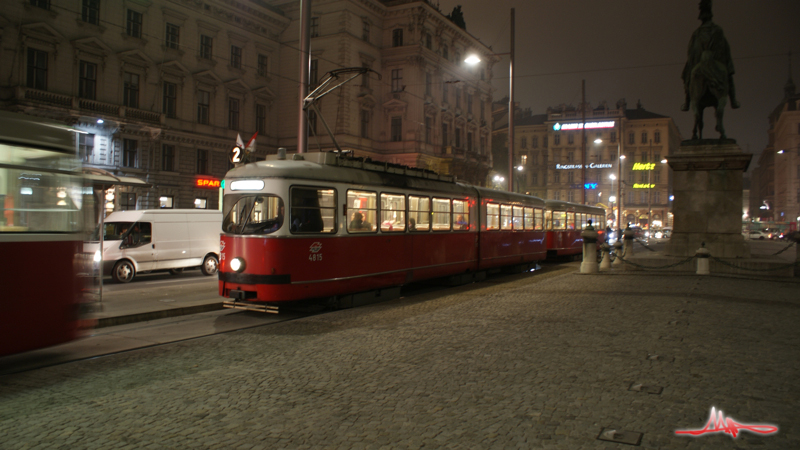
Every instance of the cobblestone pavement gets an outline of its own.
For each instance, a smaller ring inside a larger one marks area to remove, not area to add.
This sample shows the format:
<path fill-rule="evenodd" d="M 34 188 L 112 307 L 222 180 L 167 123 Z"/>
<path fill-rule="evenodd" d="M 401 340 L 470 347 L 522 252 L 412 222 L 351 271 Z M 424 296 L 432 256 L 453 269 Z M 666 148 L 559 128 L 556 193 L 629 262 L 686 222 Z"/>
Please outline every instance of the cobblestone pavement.
<path fill-rule="evenodd" d="M 604 427 L 642 433 L 641 448 L 732 449 L 800 449 L 800 358 L 800 283 L 653 273 L 579 275 L 572 266 L 568 271 L 519 276 L 506 283 L 484 283 L 232 333 L 157 347 L 0 378 L 0 449 L 114 449 L 423 448 L 503 449 L 507 448 L 624 449 L 634 447 L 596 439 Z M 723 434 L 688 437 L 674 435 L 676 429 L 703 429 L 712 405 L 741 423 L 777 424 L 779 433 L 767 436 L 743 432 L 735 439 Z M 638 384 L 664 387 L 660 395 L 628 390 Z"/>

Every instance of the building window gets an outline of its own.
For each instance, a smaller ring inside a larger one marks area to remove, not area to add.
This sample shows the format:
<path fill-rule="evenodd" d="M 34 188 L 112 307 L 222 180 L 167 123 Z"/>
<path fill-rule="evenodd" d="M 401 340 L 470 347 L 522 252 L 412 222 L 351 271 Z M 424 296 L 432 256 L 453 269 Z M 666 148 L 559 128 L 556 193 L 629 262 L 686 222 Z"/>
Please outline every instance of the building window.
<path fill-rule="evenodd" d="M 202 149 L 197 149 L 197 174 L 201 175 L 205 175 L 209 174 L 208 150 Z"/>
<path fill-rule="evenodd" d="M 195 198 L 194 203 L 194 207 L 197 209 L 207 209 L 207 199 L 205 198 Z"/>
<path fill-rule="evenodd" d="M 123 139 L 123 158 L 122 165 L 125 167 L 134 168 L 138 167 L 138 141 L 131 139 Z"/>
<path fill-rule="evenodd" d="M 430 117 L 425 116 L 425 141 L 428 145 L 432 143 L 432 134 L 433 119 Z"/>
<path fill-rule="evenodd" d="M 159 201 L 159 207 L 162 209 L 171 209 L 173 208 L 174 200 L 173 196 L 160 196 Z"/>
<path fill-rule="evenodd" d="M 635 132 L 634 134 L 633 132 L 629 134 L 629 140 L 628 140 L 630 145 L 634 145 L 635 143 Z"/>
<path fill-rule="evenodd" d="M 404 87 L 402 84 L 402 69 L 392 69 L 392 75 L 391 86 L 392 92 L 399 92 L 403 91 Z"/>
<path fill-rule="evenodd" d="M 80 61 L 79 97 L 85 99 L 96 100 L 97 73 L 97 65 L 95 64 L 84 61 Z"/>
<path fill-rule="evenodd" d="M 456 108 L 461 108 L 462 91 L 460 88 L 456 88 L 455 97 L 456 95 L 456 100 L 455 104 Z"/>
<path fill-rule="evenodd" d="M 628 174 L 628 182 L 629 184 L 633 184 L 635 181 L 635 172 L 631 171 Z"/>
<path fill-rule="evenodd" d="M 573 183 L 574 181 L 574 172 L 572 171 L 568 171 L 567 174 L 567 182 L 569 183 Z"/>
<path fill-rule="evenodd" d="M 653 171 L 653 183 L 659 183 L 660 181 L 661 170 L 659 170 L 658 168 Z"/>
<path fill-rule="evenodd" d="M 201 35 L 200 40 L 200 58 L 207 59 L 211 60 L 213 56 L 213 37 L 205 35 Z"/>
<path fill-rule="evenodd" d="M 521 139 L 520 147 L 523 149 L 527 148 L 527 137 L 522 136 Z"/>
<path fill-rule="evenodd" d="M 471 114 L 473 111 L 473 98 L 472 94 L 468 93 L 467 94 L 467 100 L 466 107 L 467 113 Z"/>
<path fill-rule="evenodd" d="M 649 171 L 641 171 L 640 174 L 640 181 L 643 183 L 649 183 L 650 180 L 649 175 Z"/>
<path fill-rule="evenodd" d="M 173 83 L 168 82 L 164 82 L 163 87 L 163 112 L 167 117 L 172 118 L 176 118 L 177 104 L 177 85 Z"/>
<path fill-rule="evenodd" d="M 480 102 L 480 120 L 483 122 L 485 119 L 485 102 L 486 101 L 482 100 Z"/>
<path fill-rule="evenodd" d="M 259 54 L 257 62 L 257 72 L 259 76 L 268 77 L 268 66 L 269 60 L 268 56 L 263 54 Z"/>
<path fill-rule="evenodd" d="M 455 127 L 454 143 L 456 148 L 461 148 L 462 144 L 462 129 L 459 127 Z"/>
<path fill-rule="evenodd" d="M 649 162 L 649 156 L 648 152 L 641 152 L 641 162 L 645 163 Z"/>
<path fill-rule="evenodd" d="M 127 15 L 126 34 L 132 37 L 141 38 L 142 32 L 143 14 L 133 10 L 129 9 L 127 11 Z"/>
<path fill-rule="evenodd" d="M 239 99 L 235 98 L 229 98 L 228 128 L 232 130 L 239 130 L 239 115 L 240 111 L 239 106 Z"/>
<path fill-rule="evenodd" d="M 119 205 L 121 210 L 126 211 L 136 210 L 136 194 L 131 192 L 123 192 L 120 197 L 120 201 Z"/>
<path fill-rule="evenodd" d="M 430 50 L 432 49 L 432 37 L 430 33 L 426 33 L 425 36 L 425 47 Z"/>
<path fill-rule="evenodd" d="M 449 87 L 448 83 L 449 82 L 445 81 L 442 86 L 442 102 L 444 103 L 448 103 Z"/>
<path fill-rule="evenodd" d="M 660 133 L 659 131 L 655 131 L 654 134 L 654 143 L 660 143 Z"/>
<path fill-rule="evenodd" d="M 560 183 L 560 172 L 556 171 L 555 173 L 554 171 L 554 183 Z"/>
<path fill-rule="evenodd" d="M 575 201 L 574 196 L 574 191 L 572 190 L 568 190 L 567 193 L 567 200 L 568 202 L 572 202 Z"/>
<path fill-rule="evenodd" d="M 308 126 L 309 132 L 312 136 L 316 136 L 317 134 L 317 116 L 316 111 L 310 110 L 308 110 Z"/>
<path fill-rule="evenodd" d="M 636 193 L 631 191 L 630 193 L 629 191 L 628 204 L 636 204 L 635 194 Z"/>
<path fill-rule="evenodd" d="M 316 86 L 318 81 L 318 59 L 310 59 L 309 74 L 309 88 Z"/>
<path fill-rule="evenodd" d="M 654 195 L 653 202 L 653 203 L 658 204 L 660 204 L 660 191 L 656 191 L 652 194 Z"/>
<path fill-rule="evenodd" d="M 91 163 L 92 161 L 95 134 L 81 133 L 79 135 L 78 133 L 79 153 L 80 156 L 84 162 Z"/>
<path fill-rule="evenodd" d="M 47 90 L 48 55 L 47 52 L 36 50 L 37 49 L 28 48 L 27 55 L 27 87 L 42 90 Z"/>
<path fill-rule="evenodd" d="M 641 143 L 644 144 L 648 143 L 648 136 L 646 131 L 645 131 L 641 133 Z"/>
<path fill-rule="evenodd" d="M 449 58 L 449 51 L 446 43 L 443 43 L 442 46 L 442 57 L 446 60 L 450 59 Z"/>
<path fill-rule="evenodd" d="M 528 157 L 527 155 L 521 155 L 520 159 L 520 163 L 522 166 L 526 166 L 527 165 Z"/>
<path fill-rule="evenodd" d="M 180 27 L 174 24 L 166 23 L 166 34 L 165 45 L 167 48 L 176 49 L 176 51 L 179 47 L 180 31 Z"/>
<path fill-rule="evenodd" d="M 200 124 L 209 124 L 210 97 L 210 91 L 199 90 L 197 96 L 197 122 Z"/>
<path fill-rule="evenodd" d="M 369 138 L 369 111 L 362 108 L 361 113 L 361 138 Z"/>
<path fill-rule="evenodd" d="M 30 3 L 32 6 L 48 10 L 50 9 L 50 0 L 30 0 Z"/>
<path fill-rule="evenodd" d="M 82 0 L 82 20 L 85 22 L 96 25 L 99 25 L 99 14 L 100 0 Z"/>
<path fill-rule="evenodd" d="M 370 25 L 367 21 L 363 21 L 362 24 L 362 40 L 369 42 L 370 32 Z"/>
<path fill-rule="evenodd" d="M 448 124 L 446 123 L 442 123 L 442 145 L 444 146 L 448 146 Z"/>
<path fill-rule="evenodd" d="M 544 148 L 548 148 L 548 142 L 549 140 L 547 136 L 544 136 L 543 139 L 543 146 Z"/>
<path fill-rule="evenodd" d="M 538 136 L 533 136 L 531 141 L 531 145 L 533 149 L 538 148 Z"/>
<path fill-rule="evenodd" d="M 162 171 L 167 171 L 171 172 L 175 171 L 175 146 L 173 145 L 164 144 L 162 147 L 162 156 L 161 167 Z"/>
<path fill-rule="evenodd" d="M 617 136 L 615 131 L 611 131 L 613 132 L 610 132 L 610 142 L 615 144 Z"/>
<path fill-rule="evenodd" d="M 390 140 L 393 142 L 398 142 L 402 140 L 402 117 L 396 116 L 391 118 L 391 135 Z"/>
<path fill-rule="evenodd" d="M 403 46 L 403 29 L 394 29 L 392 33 L 392 47 L 398 47 Z"/>
<path fill-rule="evenodd" d="M 309 26 L 310 28 L 310 37 L 318 37 L 319 35 L 319 17 L 311 17 Z"/>
<path fill-rule="evenodd" d="M 570 151 L 566 153 L 568 154 L 567 155 L 566 159 L 568 163 L 573 163 L 574 161 L 574 152 Z"/>
<path fill-rule="evenodd" d="M 558 146 L 559 144 L 560 146 L 560 136 L 561 135 L 558 134 L 554 135 L 554 145 Z"/>
<path fill-rule="evenodd" d="M 568 144 L 574 144 L 574 135 L 572 134 L 568 134 Z"/>
<path fill-rule="evenodd" d="M 266 126 L 267 120 L 267 109 L 266 105 L 260 104 L 256 104 L 256 131 L 264 136 L 267 132 L 267 128 Z"/>
<path fill-rule="evenodd" d="M 427 72 L 425 74 L 426 83 L 425 92 L 426 95 L 432 95 L 432 77 L 431 73 Z"/>
<path fill-rule="evenodd" d="M 535 172 L 530 174 L 531 184 L 534 186 L 538 186 L 538 173 Z"/>
<path fill-rule="evenodd" d="M 648 192 L 641 192 L 640 194 L 640 198 L 641 204 L 646 204 L 648 200 L 647 201 L 647 196 Z"/>
<path fill-rule="evenodd" d="M 139 75 L 128 72 L 124 72 L 124 94 L 123 103 L 125 107 L 138 108 L 139 106 L 138 100 L 139 94 Z"/>
<path fill-rule="evenodd" d="M 230 64 L 232 68 L 240 69 L 242 62 L 242 47 L 232 45 L 231 48 Z"/>

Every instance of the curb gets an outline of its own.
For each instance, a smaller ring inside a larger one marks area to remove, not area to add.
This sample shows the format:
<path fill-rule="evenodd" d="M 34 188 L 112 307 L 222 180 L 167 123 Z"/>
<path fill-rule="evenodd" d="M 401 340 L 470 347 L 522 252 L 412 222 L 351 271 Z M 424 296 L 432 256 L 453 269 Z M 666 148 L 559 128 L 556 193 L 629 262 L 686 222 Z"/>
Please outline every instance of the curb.
<path fill-rule="evenodd" d="M 196 314 L 200 313 L 220 310 L 224 309 L 222 302 L 207 304 L 148 312 L 113 317 L 97 318 L 95 329 L 147 321 L 186 315 Z"/>

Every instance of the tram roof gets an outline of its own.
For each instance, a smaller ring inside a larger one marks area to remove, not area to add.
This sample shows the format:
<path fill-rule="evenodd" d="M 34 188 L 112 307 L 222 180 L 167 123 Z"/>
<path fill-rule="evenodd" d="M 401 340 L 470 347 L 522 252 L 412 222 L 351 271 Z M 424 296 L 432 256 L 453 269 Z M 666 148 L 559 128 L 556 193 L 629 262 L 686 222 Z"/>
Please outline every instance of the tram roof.
<path fill-rule="evenodd" d="M 75 132 L 79 134 L 78 130 L 58 122 L 14 112 L 0 111 L 0 142 L 19 144 L 76 154 L 76 148 Z"/>
<path fill-rule="evenodd" d="M 560 211 L 569 211 L 583 213 L 591 213 L 595 214 L 600 213 L 604 213 L 604 209 L 599 207 L 568 202 L 555 200 L 545 200 L 545 204 L 549 210 Z"/>
<path fill-rule="evenodd" d="M 544 204 L 543 200 L 530 196 L 479 187 L 457 182 L 453 176 L 440 175 L 432 171 L 393 164 L 376 162 L 357 158 L 343 157 L 331 152 L 314 152 L 295 156 L 291 159 L 278 159 L 276 155 L 272 155 L 266 160 L 247 164 L 233 169 L 226 174 L 226 179 L 262 178 L 279 178 L 334 182 L 368 186 L 379 186 L 388 188 L 409 189 L 444 192 L 449 194 L 469 196 L 479 192 L 482 197 L 514 202 L 539 203 Z"/>

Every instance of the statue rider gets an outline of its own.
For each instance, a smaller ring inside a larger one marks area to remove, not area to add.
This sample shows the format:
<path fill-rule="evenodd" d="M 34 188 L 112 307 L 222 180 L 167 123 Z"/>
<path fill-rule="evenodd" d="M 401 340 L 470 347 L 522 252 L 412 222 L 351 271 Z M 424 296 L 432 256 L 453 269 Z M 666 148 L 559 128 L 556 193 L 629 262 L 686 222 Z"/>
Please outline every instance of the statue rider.
<path fill-rule="evenodd" d="M 727 85 L 732 109 L 740 108 L 740 104 L 736 99 L 733 78 L 734 68 L 729 45 L 725 38 L 721 27 L 712 22 L 711 0 L 701 0 L 699 4 L 700 13 L 698 19 L 702 21 L 701 26 L 692 35 L 688 49 L 688 58 L 682 73 L 685 92 L 685 102 L 681 107 L 681 111 L 689 111 L 691 104 L 691 83 L 693 76 L 693 72 L 701 71 L 706 80 L 719 86 Z"/>

